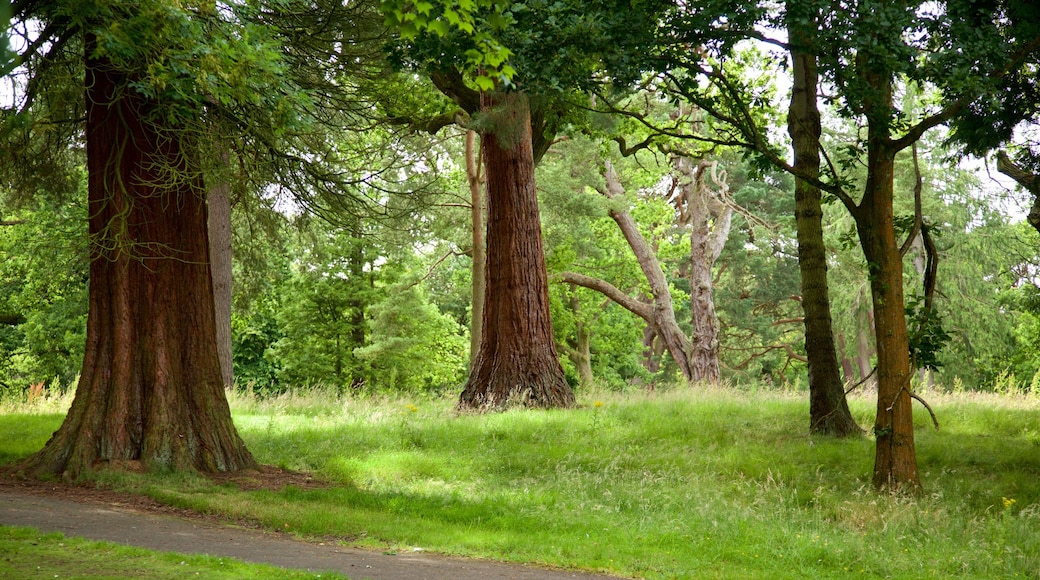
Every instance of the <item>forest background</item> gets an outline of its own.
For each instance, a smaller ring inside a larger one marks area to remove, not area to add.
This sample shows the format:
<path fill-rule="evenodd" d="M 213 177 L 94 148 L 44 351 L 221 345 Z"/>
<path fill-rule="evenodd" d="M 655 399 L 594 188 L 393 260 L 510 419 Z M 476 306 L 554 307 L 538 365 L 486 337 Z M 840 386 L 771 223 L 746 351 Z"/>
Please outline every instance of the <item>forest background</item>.
<path fill-rule="evenodd" d="M 451 392 L 465 380 L 470 358 L 473 262 L 471 181 L 474 152 L 466 148 L 467 130 L 454 124 L 428 122 L 452 111 L 454 105 L 428 82 L 381 51 L 387 40 L 381 33 L 367 37 L 369 61 L 352 81 L 368 115 L 328 136 L 340 150 L 356 152 L 347 167 L 350 204 L 333 203 L 259 179 L 244 162 L 229 175 L 234 265 L 231 323 L 235 383 L 258 393 L 280 393 L 295 387 L 330 386 L 341 392 Z M 632 116 L 571 112 L 536 169 L 555 338 L 569 384 L 618 390 L 664 388 L 684 383 L 681 370 L 647 330 L 645 322 L 601 294 L 574 283 L 568 272 L 595 277 L 639 298 L 651 293 L 632 251 L 609 213 L 623 203 L 601 194 L 607 187 L 606 163 L 627 192 L 623 202 L 659 260 L 673 298 L 678 324 L 688 337 L 693 331 L 690 225 L 676 191 L 700 178 L 712 203 L 728 209 L 720 253 L 710 267 L 721 379 L 736 386 L 800 388 L 806 380 L 791 177 L 729 145 L 682 150 L 681 141 L 650 137 L 649 125 Z M 915 150 L 896 157 L 896 233 L 912 233 L 916 184 L 921 183 L 922 214 L 937 245 L 936 313 L 942 327 L 915 339 L 929 343 L 935 354 L 916 379 L 951 390 L 1040 390 L 1040 296 L 1036 288 L 1037 235 L 1023 219 L 1031 199 L 994 178 L 993 162 L 969 157 L 947 141 L 948 131 L 929 132 Z M 0 389 L 10 396 L 41 387 L 65 391 L 73 386 L 82 362 L 87 312 L 88 246 L 83 150 L 64 150 L 60 179 L 39 183 L 30 196 L 12 187 L 0 191 Z M 856 224 L 839 204 L 828 203 L 823 216 L 837 352 L 847 385 L 868 381 L 874 365 L 873 322 L 866 262 L 856 242 Z M 784 148 L 782 112 L 787 98 L 784 54 L 748 43 L 731 56 L 749 85 L 758 87 L 769 137 Z M 629 101 L 661 119 L 685 114 L 711 132 L 709 116 L 655 88 L 651 75 Z M 927 254 L 918 232 L 903 262 L 909 316 L 921 307 Z M 853 143 L 860 127 L 824 106 L 824 142 Z M 903 111 L 923 110 L 937 95 L 909 84 L 899 95 Z M 849 146 L 847 180 L 866 178 L 860 152 Z M 680 158 L 700 165 L 704 174 L 682 173 Z M 724 224 L 718 209 L 706 219 L 713 227 Z"/>

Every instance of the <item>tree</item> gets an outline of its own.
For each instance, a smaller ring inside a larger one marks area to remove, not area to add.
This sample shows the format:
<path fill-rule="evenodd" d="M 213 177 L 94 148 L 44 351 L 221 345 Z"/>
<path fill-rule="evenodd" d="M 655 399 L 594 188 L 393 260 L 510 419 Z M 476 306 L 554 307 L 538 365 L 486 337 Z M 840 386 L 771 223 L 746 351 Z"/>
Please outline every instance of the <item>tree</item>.
<path fill-rule="evenodd" d="M 56 2 L 19 2 L 14 14 L 25 40 L 15 73 L 26 77 L 14 109 L 4 112 L 5 147 L 24 158 L 37 146 L 47 146 L 39 161 L 19 167 L 4 165 L 7 180 L 25 190 L 49 163 L 58 165 L 85 133 L 90 250 L 90 275 L 85 357 L 75 399 L 66 420 L 44 448 L 18 467 L 26 474 L 75 478 L 101 465 L 141 464 L 144 468 L 231 471 L 257 465 L 234 429 L 224 392 L 216 343 L 213 284 L 210 272 L 201 142 L 208 129 L 201 121 L 209 112 L 229 123 L 243 143 L 275 159 L 302 159 L 285 151 L 298 151 L 306 131 L 306 97 L 286 77 L 269 29 L 247 21 L 255 7 L 233 4 L 218 10 L 192 9 L 161 1 Z"/>
<path fill-rule="evenodd" d="M 770 27 L 778 28 L 785 24 L 782 20 L 768 20 L 769 10 L 765 4 L 717 3 L 706 9 L 690 10 L 680 7 L 670 14 L 662 34 L 660 60 L 655 64 L 660 90 L 707 112 L 710 121 L 685 128 L 679 118 L 665 124 L 652 119 L 643 111 L 629 109 L 622 113 L 636 119 L 653 134 L 699 141 L 709 148 L 720 145 L 737 146 L 755 152 L 760 166 L 770 164 L 788 171 L 794 170 L 766 137 L 772 122 L 769 104 L 771 87 L 756 70 L 768 57 L 753 51 L 749 53 L 736 44 L 739 39 L 765 40 L 792 50 L 792 68 L 795 74 L 804 77 L 807 63 L 805 51 L 797 52 L 798 26 L 793 26 L 789 33 L 797 41 L 787 44 L 770 41 L 755 29 L 756 24 L 768 21 Z M 804 316 L 806 353 L 810 362 L 810 427 L 811 431 L 827 430 L 835 434 L 859 432 L 849 413 L 834 351 L 834 337 L 822 309 L 827 308 L 826 271 L 818 269 L 825 263 L 817 258 L 824 248 L 818 219 L 813 218 L 811 195 L 805 182 L 796 192 L 800 203 L 796 211 L 805 218 L 798 221 L 799 247 L 808 251 L 798 263 L 809 282 L 810 299 Z M 798 171 L 804 170 L 812 135 L 801 127 L 812 118 L 796 120 L 794 127 L 798 129 Z M 809 113 L 807 98 L 802 98 L 800 104 L 792 103 L 791 114 Z M 715 24 L 720 21 L 726 21 L 726 29 L 720 32 Z M 815 83 L 811 95 L 815 110 Z"/>
<path fill-rule="evenodd" d="M 86 36 L 87 144 L 89 227 L 92 237 L 87 342 L 82 373 L 74 402 L 63 424 L 43 449 L 18 467 L 32 475 L 57 474 L 72 479 L 104 462 L 140 461 L 147 468 L 229 471 L 257 466 L 235 431 L 224 394 L 217 354 L 212 280 L 209 272 L 204 186 L 191 172 L 197 162 L 189 146 L 160 115 L 161 103 L 126 89 L 130 78 L 105 57 L 98 58 L 96 37 Z M 187 177 L 165 182 L 158 168 L 177 170 Z"/>
<path fill-rule="evenodd" d="M 602 194 L 616 203 L 607 211 L 626 239 L 649 285 L 651 302 L 647 303 L 627 295 L 605 281 L 566 271 L 559 276 L 565 281 L 598 291 L 646 321 L 651 332 L 660 339 L 688 382 L 717 382 L 719 377 L 719 332 L 712 294 L 712 267 L 720 254 L 728 234 L 733 207 L 728 204 L 725 179 L 717 174 L 717 162 L 702 161 L 695 166 L 690 158 L 675 156 L 673 163 L 678 174 L 672 176 L 672 196 L 680 231 L 690 230 L 690 252 L 683 265 L 690 280 L 692 331 L 688 337 L 677 324 L 669 283 L 651 245 L 641 233 L 628 211 L 618 204 L 624 194 L 624 189 L 612 163 L 606 162 Z M 722 191 L 713 196 L 707 183 L 709 174 Z"/>
<path fill-rule="evenodd" d="M 556 352 L 549 315 L 549 302 L 533 168 L 547 149 L 565 110 L 560 96 L 596 82 L 596 74 L 604 70 L 617 72 L 625 81 L 640 69 L 630 65 L 649 36 L 654 15 L 642 2 L 550 3 L 538 1 L 512 4 L 488 2 L 469 5 L 490 10 L 484 13 L 486 28 L 475 28 L 482 19 L 455 10 L 454 2 L 426 6 L 392 3 L 383 9 L 404 38 L 395 55 L 400 64 L 413 63 L 428 72 L 435 85 L 461 107 L 482 133 L 487 182 L 488 225 L 487 282 L 480 349 L 459 401 L 460 408 L 498 408 L 515 401 L 534 406 L 571 406 L 575 402 Z M 633 29 L 642 33 L 632 34 L 632 21 L 648 24 Z M 570 47 L 566 53 L 556 52 L 559 46 Z M 465 84 L 468 71 L 472 84 Z"/>
<path fill-rule="evenodd" d="M 565 381 L 556 350 L 549 313 L 548 285 L 534 177 L 534 163 L 529 106 L 524 94 L 481 95 L 481 111 L 495 116 L 495 132 L 482 135 L 488 196 L 487 282 L 480 345 L 458 405 L 464 408 L 498 408 L 515 401 L 531 406 L 568 407 L 574 404 L 573 393 Z"/>
<path fill-rule="evenodd" d="M 627 210 L 622 207 L 612 207 L 607 211 L 625 238 L 638 263 L 649 286 L 650 302 L 645 302 L 623 292 L 608 282 L 573 272 L 560 273 L 561 280 L 597 291 L 646 321 L 651 333 L 660 338 L 685 379 L 689 382 L 706 379 L 696 374 L 692 341 L 680 328 L 677 322 L 669 283 L 652 247 L 643 235 Z M 607 160 L 604 175 L 605 186 L 600 193 L 612 201 L 619 202 L 624 195 L 624 189 L 612 164 Z M 714 368 L 717 374 L 717 357 Z"/>
<path fill-rule="evenodd" d="M 862 432 L 849 411 L 839 370 L 830 307 L 827 273 L 827 258 L 823 235 L 821 192 L 810 180 L 818 179 L 820 172 L 820 153 L 821 121 L 817 100 L 818 82 L 816 56 L 803 46 L 812 46 L 818 19 L 811 5 L 794 4 L 787 7 L 786 23 L 791 45 L 790 51 L 793 82 L 787 124 L 794 151 L 793 169 L 797 177 L 795 183 L 795 210 L 799 268 L 801 275 L 801 303 L 804 314 L 805 338 L 810 390 L 810 432 L 842 436 L 856 435 Z M 800 7 L 810 9 L 806 15 L 798 13 Z M 852 380 L 847 372 L 845 380 Z"/>
<path fill-rule="evenodd" d="M 484 230 L 484 204 L 482 192 L 484 181 L 479 155 L 476 145 L 477 137 L 475 131 L 467 131 L 465 138 L 466 177 L 470 195 L 472 245 L 471 249 L 472 263 L 470 342 L 470 363 L 472 367 L 481 343 L 484 301 L 486 290 L 486 269 Z"/>
<path fill-rule="evenodd" d="M 860 244 L 868 263 L 877 353 L 878 412 L 874 430 L 877 437 L 874 483 L 879 488 L 919 489 L 914 447 L 910 387 L 910 349 L 904 309 L 901 259 L 892 216 L 894 166 L 897 152 L 909 149 L 926 131 L 948 122 L 975 103 L 992 100 L 1000 80 L 1018 71 L 1040 44 L 1037 34 L 1012 34 L 1002 23 L 1016 19 L 1009 14 L 1025 5 L 1019 1 L 980 6 L 973 2 L 954 0 L 932 9 L 919 2 L 860 2 L 818 5 L 822 21 L 815 26 L 803 18 L 814 11 L 799 9 L 803 25 L 815 30 L 817 40 L 813 45 L 821 76 L 832 86 L 839 115 L 856 121 L 865 131 L 843 155 L 830 154 L 824 180 L 795 171 L 770 144 L 757 105 L 767 97 L 740 73 L 738 40 L 755 39 L 789 50 L 792 44 L 770 38 L 755 26 L 768 22 L 780 24 L 785 14 L 794 14 L 789 5 L 777 12 L 765 4 L 743 5 L 721 3 L 708 10 L 678 10 L 666 36 L 674 41 L 666 53 L 666 77 L 679 92 L 729 128 L 730 136 L 720 141 L 746 146 L 771 164 L 787 170 L 840 200 L 855 220 Z M 940 87 L 946 97 L 942 104 L 913 117 L 900 110 L 892 98 L 898 86 L 923 85 Z M 845 169 L 861 159 L 867 169 L 860 196 L 851 195 Z M 699 55 L 680 50 L 685 42 L 705 47 Z M 720 19 L 728 25 L 721 35 L 714 30 Z"/>

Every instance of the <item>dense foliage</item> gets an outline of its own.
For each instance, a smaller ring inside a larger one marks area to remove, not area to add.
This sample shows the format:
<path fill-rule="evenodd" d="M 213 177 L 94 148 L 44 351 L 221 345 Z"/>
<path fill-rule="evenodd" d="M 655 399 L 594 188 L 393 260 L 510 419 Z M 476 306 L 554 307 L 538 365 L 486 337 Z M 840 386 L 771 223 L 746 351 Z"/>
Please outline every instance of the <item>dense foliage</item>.
<path fill-rule="evenodd" d="M 491 82 L 574 103 L 601 105 L 599 89 L 611 84 L 622 116 L 568 112 L 551 120 L 555 142 L 538 170 L 549 273 L 573 270 L 594 274 L 636 297 L 647 288 L 633 255 L 607 214 L 612 201 L 596 194 L 604 161 L 613 161 L 630 192 L 625 204 L 665 268 L 681 329 L 690 331 L 690 289 L 684 268 L 690 242 L 669 199 L 670 156 L 681 153 L 715 162 L 727 172 L 733 202 L 739 209 L 714 273 L 723 377 L 738 384 L 803 384 L 804 370 L 790 177 L 735 146 L 752 138 L 707 115 L 696 116 L 697 145 L 668 134 L 697 105 L 711 113 L 738 111 L 720 92 L 696 91 L 709 68 L 742 80 L 749 121 L 766 126 L 770 152 L 784 151 L 779 106 L 786 96 L 771 82 L 778 54 L 736 42 L 737 32 L 777 16 L 763 7 L 707 3 L 701 12 L 684 12 L 664 3 L 598 2 L 583 12 L 569 2 L 436 2 L 328 3 L 265 2 L 185 3 L 154 2 L 29 2 L 44 19 L 93 27 L 100 51 L 119 66 L 142 69 L 133 89 L 174 104 L 165 113 L 190 129 L 204 151 L 213 146 L 198 111 L 211 111 L 234 143 L 231 174 L 234 185 L 235 294 L 232 321 L 237 382 L 267 392 L 322 383 L 340 389 L 446 391 L 461 385 L 466 373 L 470 275 L 467 194 L 459 133 L 449 124 L 469 122 L 423 77 L 386 68 L 420 71 L 456 65 L 473 90 Z M 940 248 L 935 317 L 913 339 L 926 380 L 954 389 L 1028 388 L 1040 382 L 1040 311 L 1036 295 L 1037 234 L 1020 225 L 1021 201 L 1010 197 L 942 138 L 953 136 L 979 156 L 1017 137 L 1022 160 L 1034 142 L 1016 129 L 1036 115 L 1035 67 L 1003 80 L 969 82 L 975 70 L 949 55 L 916 61 L 900 52 L 897 82 L 903 109 L 918 117 L 940 100 L 973 98 L 952 132 L 922 141 L 923 213 Z M 4 106 L 0 204 L 0 387 L 17 392 L 41 382 L 68 389 L 80 366 L 86 311 L 85 175 L 75 121 L 82 113 L 80 43 L 57 36 L 53 47 L 22 47 L 5 78 L 23 97 Z M 673 360 L 644 341 L 644 323 L 598 293 L 556 282 L 551 287 L 554 325 L 569 380 L 581 383 L 579 347 L 586 348 L 595 382 L 618 389 L 680 382 Z M 852 220 L 832 203 L 825 217 L 839 354 L 849 383 L 866 377 L 872 368 L 872 317 L 867 274 Z M 1009 24 L 965 45 L 972 49 L 1035 33 L 1029 2 L 988 3 L 985 14 L 1005 9 Z M 826 98 L 827 144 L 857 143 L 857 103 L 850 98 Z M 908 150 L 897 158 L 895 211 L 902 224 L 912 223 L 915 175 Z M 980 15 L 950 20 L 963 6 L 947 2 L 948 15 L 933 14 L 921 25 L 950 44 L 967 41 L 964 26 Z M 920 305 L 923 248 L 912 244 L 904 260 L 907 296 Z M 838 147 L 842 183 L 862 182 L 864 150 L 853 145 Z M 846 81 L 838 73 L 862 54 L 881 59 L 870 46 L 847 45 L 826 64 L 834 87 Z M 704 19 L 728 21 L 732 36 L 703 37 Z M 830 15 L 834 31 L 853 14 L 852 9 Z M 927 83 L 944 74 L 959 81 L 937 88 Z M 993 66 L 1008 66 L 1008 55 L 992 50 Z M 17 32 L 27 44 L 39 37 L 29 27 Z M 667 82 L 648 71 L 666 68 Z M 895 27 L 915 13 L 904 8 Z M 988 115 L 1000 130 L 986 133 Z M 306 36 L 302 29 L 337 31 Z"/>

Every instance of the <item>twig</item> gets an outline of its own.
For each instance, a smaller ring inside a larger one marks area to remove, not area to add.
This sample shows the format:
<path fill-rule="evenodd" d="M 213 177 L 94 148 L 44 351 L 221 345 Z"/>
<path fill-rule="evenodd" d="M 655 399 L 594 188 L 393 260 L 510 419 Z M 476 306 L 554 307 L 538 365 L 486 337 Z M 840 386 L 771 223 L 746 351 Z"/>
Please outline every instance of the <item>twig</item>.
<path fill-rule="evenodd" d="M 877 368 L 875 365 L 869 374 L 864 377 L 858 382 L 847 389 L 845 392 L 846 395 L 863 384 L 873 376 L 877 372 Z"/>
<path fill-rule="evenodd" d="M 939 423 L 937 419 L 936 415 L 928 403 L 922 398 L 914 392 L 908 390 L 910 397 L 916 400 L 922 404 L 926 409 L 929 413 L 932 419 L 936 431 L 938 431 L 940 427 Z"/>

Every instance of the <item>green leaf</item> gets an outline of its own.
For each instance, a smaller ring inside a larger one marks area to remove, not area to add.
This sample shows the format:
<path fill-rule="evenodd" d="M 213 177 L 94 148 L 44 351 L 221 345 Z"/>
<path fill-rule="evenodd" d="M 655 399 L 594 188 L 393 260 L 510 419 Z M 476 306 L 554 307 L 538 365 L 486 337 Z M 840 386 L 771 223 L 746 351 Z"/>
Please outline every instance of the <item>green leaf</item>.
<path fill-rule="evenodd" d="M 436 34 L 441 37 L 443 37 L 448 34 L 449 29 L 448 25 L 444 22 L 440 20 L 433 20 L 428 23 L 427 28 L 432 32 Z"/>
<path fill-rule="evenodd" d="M 492 13 L 487 18 L 487 22 L 492 28 L 496 30 L 504 29 L 507 25 L 508 21 L 502 14 L 498 13 Z"/>
<path fill-rule="evenodd" d="M 493 79 L 485 75 L 481 75 L 476 77 L 474 81 L 480 90 L 485 91 L 489 91 L 494 90 L 495 84 Z"/>

